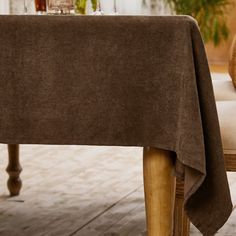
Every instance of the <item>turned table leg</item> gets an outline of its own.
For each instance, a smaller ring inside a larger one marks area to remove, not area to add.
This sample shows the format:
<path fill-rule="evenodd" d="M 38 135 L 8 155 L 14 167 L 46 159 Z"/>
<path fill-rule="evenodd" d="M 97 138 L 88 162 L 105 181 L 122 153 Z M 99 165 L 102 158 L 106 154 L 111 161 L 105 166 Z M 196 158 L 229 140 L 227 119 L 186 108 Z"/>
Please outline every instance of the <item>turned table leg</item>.
<path fill-rule="evenodd" d="M 19 162 L 19 144 L 8 144 L 9 163 L 6 170 L 9 175 L 9 178 L 7 184 L 9 191 L 11 196 L 15 196 L 19 195 L 21 187 L 22 187 L 22 182 L 20 178 L 20 174 L 22 170 L 21 166 Z"/>
<path fill-rule="evenodd" d="M 147 230 L 147 236 L 173 236 L 173 214 L 174 210 L 175 190 L 175 182 L 174 171 L 173 156 L 171 152 L 167 151 L 161 150 L 154 148 L 144 147 L 144 156 L 143 160 L 144 168 L 144 180 L 145 202 L 146 208 Z"/>
<path fill-rule="evenodd" d="M 183 204 L 184 206 L 184 182 L 179 180 L 177 180 L 176 185 L 176 195 L 175 204 L 174 223 L 174 236 L 189 236 L 190 226 L 190 222 L 186 214 L 185 215 Z"/>

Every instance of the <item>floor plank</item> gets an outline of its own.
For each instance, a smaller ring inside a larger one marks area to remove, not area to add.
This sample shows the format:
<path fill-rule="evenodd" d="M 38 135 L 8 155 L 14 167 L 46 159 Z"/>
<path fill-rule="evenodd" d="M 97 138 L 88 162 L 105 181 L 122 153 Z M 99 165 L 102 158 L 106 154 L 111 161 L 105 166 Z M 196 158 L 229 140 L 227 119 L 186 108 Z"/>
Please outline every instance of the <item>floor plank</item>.
<path fill-rule="evenodd" d="M 130 193 L 114 205 L 109 208 L 108 210 L 88 224 L 83 228 L 78 230 L 75 236 L 100 235 L 128 235 L 126 231 L 132 231 L 133 235 L 139 235 L 145 228 L 145 214 L 143 196 L 143 187 L 141 187 Z"/>
<path fill-rule="evenodd" d="M 98 235 L 111 236 L 143 236 L 146 234 L 144 200 L 142 176 L 142 148 L 106 147 L 72 146 L 28 145 L 21 146 L 21 161 L 23 168 L 22 176 L 23 182 L 23 187 L 21 196 L 12 198 L 7 197 L 8 192 L 6 187 L 7 173 L 4 171 L 7 164 L 7 152 L 6 145 L 0 145 L 0 176 L 1 180 L 0 185 L 1 192 L 0 197 L 0 236 L 94 236 Z M 234 211 L 230 219 L 216 236 L 231 236 L 236 235 L 236 213 Z M 236 173 L 229 173 L 229 177 L 233 200 L 236 204 Z M 191 227 L 191 236 L 200 236 L 201 234 L 193 227 Z"/>

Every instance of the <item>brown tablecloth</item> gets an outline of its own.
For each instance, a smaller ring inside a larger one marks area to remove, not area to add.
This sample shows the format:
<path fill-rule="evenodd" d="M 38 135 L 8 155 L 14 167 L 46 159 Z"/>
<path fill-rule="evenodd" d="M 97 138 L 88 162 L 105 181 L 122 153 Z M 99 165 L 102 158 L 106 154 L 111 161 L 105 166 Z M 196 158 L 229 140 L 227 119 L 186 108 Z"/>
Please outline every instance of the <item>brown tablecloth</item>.
<path fill-rule="evenodd" d="M 176 174 L 185 178 L 185 209 L 193 224 L 205 235 L 211 235 L 224 224 L 231 212 L 232 207 L 224 164 L 220 134 L 210 75 L 202 41 L 195 20 L 185 16 L 170 16 L 161 17 L 135 16 L 0 16 L 0 143 L 107 145 L 134 146 L 151 146 L 176 152 Z"/>

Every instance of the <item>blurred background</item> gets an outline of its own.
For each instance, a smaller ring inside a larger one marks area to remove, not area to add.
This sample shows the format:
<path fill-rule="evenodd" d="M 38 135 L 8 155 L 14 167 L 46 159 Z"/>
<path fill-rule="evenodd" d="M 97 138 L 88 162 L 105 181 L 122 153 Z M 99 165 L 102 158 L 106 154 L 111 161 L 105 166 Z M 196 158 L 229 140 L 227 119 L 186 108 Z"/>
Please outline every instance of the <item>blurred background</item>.
<path fill-rule="evenodd" d="M 132 14 L 136 15 L 145 14 L 165 14 L 165 9 L 164 5 L 165 5 L 162 0 L 117 0 L 117 7 L 120 14 Z M 0 0 L 0 13 L 3 14 L 20 14 L 24 12 L 24 2 L 25 0 Z M 102 10 L 106 13 L 112 12 L 111 11 L 113 6 L 113 1 L 111 0 L 101 0 Z M 34 0 L 26 0 L 28 5 L 29 7 L 29 13 L 33 13 L 35 12 L 34 5 Z"/>

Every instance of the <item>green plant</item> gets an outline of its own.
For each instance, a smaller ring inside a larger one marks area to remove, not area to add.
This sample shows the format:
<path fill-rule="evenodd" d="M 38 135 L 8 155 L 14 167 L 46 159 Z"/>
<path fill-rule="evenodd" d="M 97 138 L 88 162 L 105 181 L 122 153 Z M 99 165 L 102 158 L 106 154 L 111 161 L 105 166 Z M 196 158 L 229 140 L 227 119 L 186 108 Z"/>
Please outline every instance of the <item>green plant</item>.
<path fill-rule="evenodd" d="M 86 14 L 86 12 L 87 0 L 75 0 L 75 11 L 78 13 L 82 14 Z M 91 0 L 93 10 L 95 11 L 97 7 L 97 0 Z"/>
<path fill-rule="evenodd" d="M 222 40 L 226 40 L 228 38 L 229 30 L 227 26 L 227 20 L 226 16 L 228 8 L 231 3 L 231 0 L 164 0 L 176 14 L 189 15 L 195 18 L 198 22 L 204 41 L 207 42 L 212 41 L 216 47 Z"/>

